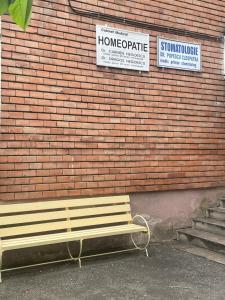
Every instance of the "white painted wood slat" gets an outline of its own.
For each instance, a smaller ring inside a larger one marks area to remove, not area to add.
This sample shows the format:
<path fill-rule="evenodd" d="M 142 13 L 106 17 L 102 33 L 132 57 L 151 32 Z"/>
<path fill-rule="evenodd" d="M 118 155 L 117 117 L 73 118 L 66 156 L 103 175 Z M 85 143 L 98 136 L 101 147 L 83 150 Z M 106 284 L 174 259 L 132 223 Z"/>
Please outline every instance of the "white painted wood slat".
<path fill-rule="evenodd" d="M 99 229 L 91 229 L 78 231 L 68 232 L 56 234 L 46 235 L 33 237 L 21 238 L 6 240 L 2 240 L 2 247 L 4 251 L 9 250 L 38 246 L 65 242 L 74 241 L 82 239 L 90 239 L 100 237 L 110 236 L 114 235 L 118 235 L 137 232 L 146 232 L 146 228 L 143 226 L 132 224 L 125 224 L 127 225 L 114 226 L 110 227 L 106 227 Z"/>
<path fill-rule="evenodd" d="M 67 200 L 47 201 L 37 202 L 27 203 L 13 204 L 9 204 L 5 205 L 5 204 L 0 205 L 0 214 L 6 214 L 13 213 L 22 212 L 29 211 L 27 212 L 42 210 L 49 210 L 53 209 L 54 210 L 62 208 L 91 206 L 94 205 L 105 205 L 123 203 L 130 203 L 129 196 L 125 195 L 122 196 L 101 197 L 93 198 L 73 199 Z"/>
<path fill-rule="evenodd" d="M 120 214 L 113 216 L 108 216 L 100 217 L 88 218 L 57 222 L 45 223 L 32 225 L 20 226 L 15 226 L 11 227 L 3 228 L 0 229 L 0 237 L 5 237 L 22 235 L 31 234 L 42 232 L 61 230 L 73 228 L 78 228 L 91 226 L 118 223 L 127 222 L 131 221 L 131 216 L 130 214 L 126 214 L 122 213 L 124 214 Z"/>
<path fill-rule="evenodd" d="M 31 223 L 44 221 L 55 220 L 82 217 L 87 217 L 100 215 L 113 214 L 125 212 L 130 212 L 130 205 L 128 204 L 121 204 L 117 205 L 114 205 L 99 207 L 84 208 L 80 209 L 75 208 L 71 209 L 57 211 L 53 211 L 40 213 L 41 212 L 29 214 L 23 214 L 10 216 L 6 216 L 0 217 L 0 226 L 3 226 L 12 224 L 16 224 Z"/>

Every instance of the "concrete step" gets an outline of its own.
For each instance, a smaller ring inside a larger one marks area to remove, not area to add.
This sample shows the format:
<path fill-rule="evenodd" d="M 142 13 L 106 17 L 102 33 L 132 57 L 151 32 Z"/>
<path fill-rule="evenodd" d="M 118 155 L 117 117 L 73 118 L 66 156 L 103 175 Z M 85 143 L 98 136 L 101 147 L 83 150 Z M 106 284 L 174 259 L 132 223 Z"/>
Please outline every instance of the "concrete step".
<path fill-rule="evenodd" d="M 222 236 L 218 234 L 213 233 L 195 229 L 191 228 L 187 228 L 185 229 L 181 229 L 177 230 L 177 239 L 186 243 L 191 243 L 189 244 L 197 246 L 203 248 L 204 248 L 221 253 L 225 253 L 225 236 Z"/>
<path fill-rule="evenodd" d="M 213 208 L 208 208 L 207 211 L 207 217 L 212 218 L 213 218 L 221 220 L 225 220 L 225 208 L 220 207 L 217 207 Z"/>
<path fill-rule="evenodd" d="M 223 220 L 216 219 L 212 218 L 197 218 L 193 219 L 193 227 L 194 229 L 201 230 L 217 234 L 222 235 L 225 237 L 225 221 Z"/>
<path fill-rule="evenodd" d="M 219 203 L 222 208 L 225 208 L 225 197 L 221 197 L 219 200 Z"/>
<path fill-rule="evenodd" d="M 200 256 L 215 262 L 225 265 L 225 255 L 220 253 L 203 248 L 198 247 L 193 245 L 190 245 L 178 242 L 173 242 L 175 243 L 171 246 L 178 250 L 184 251 L 190 253 L 194 255 Z"/>

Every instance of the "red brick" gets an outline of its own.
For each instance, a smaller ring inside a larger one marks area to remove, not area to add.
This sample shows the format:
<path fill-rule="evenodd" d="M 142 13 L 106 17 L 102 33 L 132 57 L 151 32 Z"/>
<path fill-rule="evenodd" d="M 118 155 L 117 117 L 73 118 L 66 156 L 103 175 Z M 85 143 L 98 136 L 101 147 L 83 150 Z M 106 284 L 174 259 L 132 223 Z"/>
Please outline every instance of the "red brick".
<path fill-rule="evenodd" d="M 156 57 L 156 44 L 158 34 L 171 39 L 178 39 L 172 33 L 163 33 L 117 24 L 108 25 L 135 31 L 142 31 L 151 35 L 150 72 L 139 73 L 135 71 L 123 70 L 97 67 L 95 61 L 95 24 L 100 22 L 89 18 L 70 15 L 68 6 L 58 1 L 54 3 L 40 1 L 34 8 L 35 13 L 30 27 L 26 33 L 19 31 L 8 21 L 8 17 L 3 16 L 2 75 L 2 111 L 1 118 L 2 140 L 0 152 L 1 172 L 1 197 L 5 200 L 22 200 L 47 198 L 104 195 L 108 194 L 221 186 L 224 182 L 225 157 L 224 106 L 224 80 L 222 72 L 223 43 L 182 36 L 179 39 L 202 44 L 202 64 L 203 68 L 201 73 L 157 68 Z M 130 18 L 219 36 L 223 35 L 223 21 L 225 14 L 217 2 L 201 1 L 194 3 L 190 1 L 176 1 L 176 5 L 158 0 L 147 5 L 145 0 L 124 2 L 102 1 L 96 8 L 91 1 L 82 0 L 76 4 L 92 10 Z M 38 13 L 45 20 L 40 23 Z"/>

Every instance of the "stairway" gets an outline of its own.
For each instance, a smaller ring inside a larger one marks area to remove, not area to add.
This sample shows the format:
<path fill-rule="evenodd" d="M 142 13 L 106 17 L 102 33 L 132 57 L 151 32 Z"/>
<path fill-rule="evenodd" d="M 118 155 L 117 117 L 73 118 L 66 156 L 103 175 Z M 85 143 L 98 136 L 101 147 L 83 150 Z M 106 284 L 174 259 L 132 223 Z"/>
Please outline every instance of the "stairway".
<path fill-rule="evenodd" d="M 219 206 L 214 208 L 208 208 L 206 212 L 206 217 L 196 218 L 192 219 L 192 227 L 183 229 L 177 229 L 177 240 L 181 242 L 181 249 L 183 244 L 187 246 L 181 250 L 185 250 L 189 249 L 191 253 L 203 256 L 208 256 L 212 257 L 212 252 L 214 257 L 218 257 L 214 260 L 220 262 L 225 263 L 225 197 L 219 199 Z M 205 253 L 201 254 L 198 253 Z"/>

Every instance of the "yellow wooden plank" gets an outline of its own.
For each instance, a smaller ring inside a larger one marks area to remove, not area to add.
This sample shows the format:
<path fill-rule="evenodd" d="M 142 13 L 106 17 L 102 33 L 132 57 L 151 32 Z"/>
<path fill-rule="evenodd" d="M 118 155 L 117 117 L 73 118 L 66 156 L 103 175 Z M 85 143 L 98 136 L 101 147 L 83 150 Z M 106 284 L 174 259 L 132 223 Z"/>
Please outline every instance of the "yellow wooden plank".
<path fill-rule="evenodd" d="M 60 243 L 77 240 L 84 239 L 89 239 L 93 238 L 109 236 L 116 235 L 138 232 L 145 232 L 146 228 L 142 226 L 134 224 L 124 225 L 105 227 L 101 229 L 92 229 L 77 231 L 70 232 L 57 234 L 47 235 L 30 238 L 30 237 L 26 238 L 22 238 L 6 240 L 3 240 L 2 243 L 3 250 L 10 250 L 23 248 L 30 247 L 45 245 L 50 244 Z"/>
<path fill-rule="evenodd" d="M 123 214 L 112 216 L 108 216 L 91 218 L 87 218 L 76 220 L 71 220 L 71 224 L 72 228 L 78 228 L 90 226 L 107 224 L 114 223 L 124 222 L 128 222 L 132 220 L 131 214 L 126 213 L 128 214 Z"/>
<path fill-rule="evenodd" d="M 127 222 L 131 221 L 131 216 L 128 212 L 127 214 L 120 214 L 113 216 L 109 216 L 90 218 L 71 220 L 69 221 L 71 222 L 65 221 L 55 222 L 31 225 L 2 228 L 0 230 L 0 237 L 5 237 L 22 235 L 36 233 L 51 231 L 60 230 L 71 228 L 78 228 L 90 226 L 108 224 L 112 223 Z M 69 222 L 71 227 L 67 226 Z"/>
<path fill-rule="evenodd" d="M 121 229 L 119 228 L 131 228 L 141 227 L 143 232 L 143 230 L 147 229 L 144 226 L 131 223 L 132 224 L 115 225 L 100 227 L 90 229 L 86 229 L 76 230 L 68 232 L 53 233 L 49 234 L 50 233 L 43 233 L 40 235 L 35 235 L 24 237 L 12 238 L 2 239 L 3 244 L 4 243 L 19 243 L 37 241 L 37 242 L 41 239 L 53 239 L 55 240 L 59 238 L 59 239 L 63 236 L 67 236 L 67 234 L 77 235 L 81 236 L 86 234 L 87 233 L 95 232 L 102 233 L 104 236 L 104 233 L 109 231 L 109 229 L 114 231 L 119 230 Z"/>
<path fill-rule="evenodd" d="M 21 212 L 30 211 L 58 209 L 68 207 L 79 207 L 95 205 L 104 205 L 113 204 L 124 203 L 128 203 L 130 202 L 129 197 L 128 195 L 124 195 L 120 196 L 101 197 L 93 198 L 74 199 L 66 200 L 49 201 L 35 202 L 25 203 L 13 204 L 9 204 L 5 205 L 5 204 L 0 205 L 0 214 L 4 214 Z"/>
<path fill-rule="evenodd" d="M 59 211 L 39 213 L 25 214 L 15 215 L 0 217 L 0 225 L 3 226 L 13 224 L 29 223 L 41 221 L 55 220 L 60 219 L 66 219 L 67 217 L 67 215 L 66 210 L 62 210 L 60 211 Z"/>
<path fill-rule="evenodd" d="M 59 239 L 63 236 L 67 236 L 69 234 L 67 233 L 74 235 L 85 235 L 86 233 L 90 233 L 95 231 L 100 232 L 104 235 L 107 231 L 111 230 L 115 231 L 120 230 L 121 227 L 130 227 L 128 228 L 141 227 L 146 228 L 142 226 L 135 224 L 126 224 L 124 225 L 117 225 L 108 227 L 106 226 L 96 228 L 88 229 L 84 229 L 67 232 L 54 233 L 48 234 L 50 233 L 44 233 L 41 235 L 30 236 L 26 237 L 12 238 L 2 239 L 2 243 L 6 244 L 17 243 L 25 243 L 34 241 L 38 241 L 37 242 L 41 239 L 51 239 L 55 240 Z"/>
<path fill-rule="evenodd" d="M 130 205 L 128 204 L 121 204 L 117 205 L 114 205 L 99 207 L 84 208 L 80 209 L 74 208 L 76 209 L 71 209 L 56 211 L 45 212 L 43 213 L 38 212 L 30 214 L 24 214 L 9 216 L 0 217 L 0 226 L 12 224 L 18 224 L 38 222 L 52 220 L 57 220 L 71 218 L 89 216 L 101 215 L 117 213 L 124 212 L 130 212 Z"/>
<path fill-rule="evenodd" d="M 68 228 L 68 222 L 66 221 L 60 221 L 62 222 L 57 222 L 38 224 L 32 225 L 22 226 L 3 228 L 0 229 L 0 237 L 5 237 L 30 234 L 45 232 L 50 231 L 62 230 Z"/>

